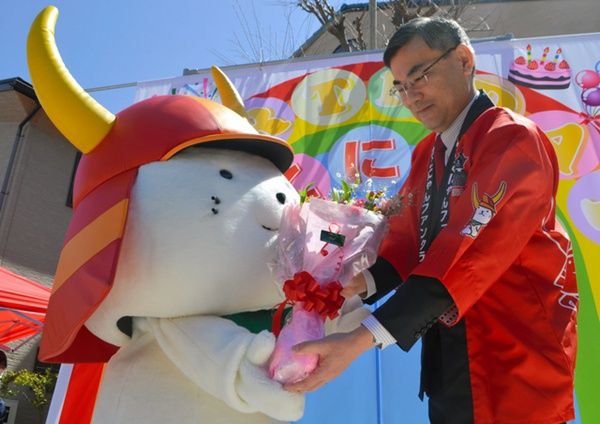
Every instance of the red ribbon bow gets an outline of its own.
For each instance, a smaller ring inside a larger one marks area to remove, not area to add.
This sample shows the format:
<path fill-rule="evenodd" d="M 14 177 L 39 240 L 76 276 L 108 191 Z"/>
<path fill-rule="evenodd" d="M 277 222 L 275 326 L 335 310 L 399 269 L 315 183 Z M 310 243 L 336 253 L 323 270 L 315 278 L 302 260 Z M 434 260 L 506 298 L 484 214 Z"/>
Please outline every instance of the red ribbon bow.
<path fill-rule="evenodd" d="M 582 119 L 579 124 L 586 125 L 592 124 L 596 129 L 600 131 L 600 115 L 592 115 L 594 116 L 581 112 L 580 111 L 579 116 Z"/>
<path fill-rule="evenodd" d="M 286 297 L 284 301 L 279 305 L 273 318 L 272 331 L 277 337 L 281 330 L 281 319 L 286 305 L 298 302 L 302 302 L 302 307 L 307 311 L 314 311 L 324 319 L 328 317 L 332 319 L 339 315 L 339 311 L 343 304 L 344 298 L 341 294 L 342 286 L 338 281 L 330 282 L 322 286 L 318 283 L 310 273 L 303 271 L 295 274 L 292 280 L 285 281 L 283 288 Z"/>

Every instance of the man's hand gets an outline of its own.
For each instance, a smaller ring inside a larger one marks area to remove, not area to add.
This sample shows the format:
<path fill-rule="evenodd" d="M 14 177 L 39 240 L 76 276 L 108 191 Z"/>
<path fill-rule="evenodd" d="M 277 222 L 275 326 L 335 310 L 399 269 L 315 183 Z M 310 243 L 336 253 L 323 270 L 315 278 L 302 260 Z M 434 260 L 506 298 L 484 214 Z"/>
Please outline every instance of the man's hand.
<path fill-rule="evenodd" d="M 355 276 L 346 284 L 344 286 L 340 294 L 345 297 L 344 298 L 348 299 L 355 295 L 361 295 L 366 294 L 367 290 L 367 285 L 366 280 L 363 274 L 364 273 L 360 273 Z"/>
<path fill-rule="evenodd" d="M 364 326 L 359 326 L 357 329 L 349 333 L 339 333 L 331 335 L 320 340 L 298 344 L 293 348 L 294 352 L 302 354 L 319 354 L 319 365 L 307 378 L 297 383 L 289 384 L 284 385 L 284 389 L 294 392 L 304 392 L 313 391 L 340 375 L 354 360 L 364 352 L 375 346 L 373 340 L 372 334 Z"/>

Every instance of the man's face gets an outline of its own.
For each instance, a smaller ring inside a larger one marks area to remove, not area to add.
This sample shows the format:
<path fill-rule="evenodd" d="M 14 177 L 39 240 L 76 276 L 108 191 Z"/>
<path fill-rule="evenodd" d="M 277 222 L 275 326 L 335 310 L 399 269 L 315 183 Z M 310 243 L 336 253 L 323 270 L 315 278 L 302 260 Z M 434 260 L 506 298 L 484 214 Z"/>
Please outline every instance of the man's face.
<path fill-rule="evenodd" d="M 459 45 L 456 49 L 450 52 L 426 72 L 427 82 L 416 87 L 412 87 L 402 98 L 403 103 L 426 128 L 436 132 L 441 132 L 447 129 L 468 103 L 473 93 L 471 75 L 474 65 L 474 57 L 470 49 L 464 45 Z M 432 49 L 417 35 L 412 40 L 399 49 L 390 61 L 390 69 L 395 80 L 405 84 L 413 81 L 422 75 L 422 72 L 445 52 Z"/>

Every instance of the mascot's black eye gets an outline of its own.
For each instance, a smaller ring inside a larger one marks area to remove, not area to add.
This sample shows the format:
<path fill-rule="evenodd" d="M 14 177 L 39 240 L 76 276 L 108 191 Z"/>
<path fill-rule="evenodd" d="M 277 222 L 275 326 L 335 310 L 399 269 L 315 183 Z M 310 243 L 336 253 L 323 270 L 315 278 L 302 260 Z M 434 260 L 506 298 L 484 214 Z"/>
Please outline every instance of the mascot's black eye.
<path fill-rule="evenodd" d="M 227 179 L 231 179 L 233 178 L 233 174 L 230 171 L 223 169 L 221 171 L 220 169 L 220 174 L 223 178 Z"/>

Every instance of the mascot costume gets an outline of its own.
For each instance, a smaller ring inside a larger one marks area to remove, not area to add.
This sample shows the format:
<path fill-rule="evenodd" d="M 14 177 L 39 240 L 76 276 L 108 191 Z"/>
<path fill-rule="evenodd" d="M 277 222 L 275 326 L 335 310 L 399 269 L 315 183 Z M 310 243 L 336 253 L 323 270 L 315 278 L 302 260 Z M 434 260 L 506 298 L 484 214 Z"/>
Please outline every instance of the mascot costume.
<path fill-rule="evenodd" d="M 72 218 L 58 265 L 40 349 L 40 359 L 49 362 L 107 362 L 93 416 L 93 423 L 267 423 L 297 420 L 303 415 L 304 396 L 286 391 L 268 376 L 265 366 L 274 348 L 274 336 L 264 328 L 270 328 L 271 309 L 285 299 L 266 265 L 274 260 L 277 231 L 285 204 L 297 201 L 298 194 L 282 174 L 293 161 L 293 150 L 284 140 L 258 133 L 243 116 L 243 103 L 223 74 L 215 76 L 225 106 L 206 99 L 184 96 L 159 96 L 139 102 L 114 115 L 85 93 L 65 68 L 55 44 L 54 33 L 58 10 L 49 6 L 35 19 L 28 40 L 28 60 L 34 88 L 48 116 L 69 141 L 83 153 L 75 179 Z M 338 331 L 350 331 L 367 313 L 346 303 L 345 309 L 351 311 L 331 325 Z"/>

